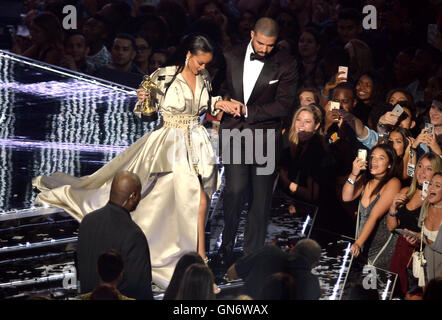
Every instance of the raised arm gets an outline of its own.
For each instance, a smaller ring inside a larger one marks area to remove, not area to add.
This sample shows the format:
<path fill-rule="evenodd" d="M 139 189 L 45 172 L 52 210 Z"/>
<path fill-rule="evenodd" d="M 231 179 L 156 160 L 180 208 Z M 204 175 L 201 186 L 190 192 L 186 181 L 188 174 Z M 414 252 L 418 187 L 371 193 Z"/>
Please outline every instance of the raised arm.
<path fill-rule="evenodd" d="M 345 202 L 349 202 L 354 200 L 359 197 L 361 193 L 364 186 L 363 185 L 362 180 L 360 174 L 361 170 L 366 169 L 367 165 L 367 161 L 363 161 L 359 158 L 355 158 L 353 162 L 353 166 L 352 171 L 344 185 L 342 191 L 342 200 Z"/>

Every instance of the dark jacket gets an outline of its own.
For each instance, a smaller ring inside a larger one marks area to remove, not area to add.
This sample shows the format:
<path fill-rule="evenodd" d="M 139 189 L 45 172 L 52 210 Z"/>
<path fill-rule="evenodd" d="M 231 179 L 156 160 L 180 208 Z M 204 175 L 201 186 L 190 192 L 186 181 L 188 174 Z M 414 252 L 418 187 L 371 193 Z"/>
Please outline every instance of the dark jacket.
<path fill-rule="evenodd" d="M 111 249 L 113 249 L 120 253 L 124 262 L 124 270 L 123 277 L 119 284 L 118 288 L 121 293 L 126 296 L 137 299 L 153 299 L 151 284 L 152 279 L 149 248 L 146 237 L 138 225 L 132 221 L 129 211 L 120 206 L 109 202 L 104 207 L 88 214 L 84 217 L 80 225 L 77 253 L 78 270 L 80 282 L 81 293 L 86 293 L 92 291 L 99 283 L 99 278 L 96 268 L 99 255 Z"/>
<path fill-rule="evenodd" d="M 296 94 L 298 77 L 296 64 L 296 60 L 286 52 L 275 49 L 266 60 L 247 103 L 248 117 L 246 118 L 242 116 L 236 118 L 228 114 L 224 113 L 221 121 L 220 132 L 224 129 L 240 129 L 251 128 L 254 135 L 256 129 L 276 129 L 276 138 L 278 143 L 282 126 L 282 119 L 289 116 L 290 109 L 293 105 Z M 220 93 L 243 103 L 244 103 L 243 88 L 243 79 L 244 61 L 248 43 L 244 43 L 232 49 L 225 53 L 226 65 L 226 75 L 223 88 Z M 266 135 L 264 134 L 263 144 L 266 145 Z"/>

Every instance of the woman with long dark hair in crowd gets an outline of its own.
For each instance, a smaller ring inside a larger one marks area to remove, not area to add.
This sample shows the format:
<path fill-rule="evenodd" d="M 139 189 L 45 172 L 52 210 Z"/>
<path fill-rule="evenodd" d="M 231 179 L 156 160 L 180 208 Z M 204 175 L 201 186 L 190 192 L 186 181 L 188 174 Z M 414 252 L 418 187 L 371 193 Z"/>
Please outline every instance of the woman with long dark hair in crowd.
<path fill-rule="evenodd" d="M 401 185 L 399 180 L 395 175 L 397 171 L 396 166 L 397 166 L 396 153 L 390 144 L 381 144 L 374 147 L 371 151 L 367 162 L 357 157 L 354 161 L 352 171 L 347 180 L 342 191 L 342 201 L 347 202 L 352 201 L 360 197 L 358 208 L 355 241 L 351 247 L 352 254 L 357 257 L 362 253 L 371 265 L 384 269 L 388 269 L 390 263 L 390 259 L 394 249 L 396 239 L 388 229 L 386 223 L 386 214 L 392 203 L 394 197 L 400 190 Z M 365 174 L 361 174 L 362 170 L 366 170 Z"/>
<path fill-rule="evenodd" d="M 92 211 L 102 207 L 106 204 L 112 178 L 119 170 L 127 170 L 137 174 L 142 182 L 142 198 L 136 210 L 131 214 L 132 218 L 144 232 L 149 243 L 151 260 L 153 281 L 161 287 L 166 288 L 179 258 L 187 251 L 196 251 L 206 260 L 204 233 L 208 201 L 219 183 L 213 149 L 206 129 L 200 125 L 200 116 L 207 111 L 215 115 L 222 110 L 238 117 L 240 106 L 236 103 L 222 100 L 220 96 L 210 98 L 208 79 L 203 77 L 201 73 L 212 59 L 214 47 L 206 37 L 199 35 L 190 35 L 185 38 L 170 65 L 159 69 L 151 75 L 151 79 L 163 94 L 152 94 L 152 98 L 157 104 L 162 115 L 163 125 L 156 130 L 145 135 L 105 166 L 93 174 L 82 178 L 77 178 L 58 172 L 49 177 L 41 176 L 34 179 L 33 184 L 42 191 L 38 196 L 37 202 L 44 203 L 62 208 L 79 220 Z M 139 103 L 146 99 L 146 92 L 139 88 L 138 93 Z M 139 115 L 140 111 L 136 107 L 134 111 Z"/>
<path fill-rule="evenodd" d="M 390 231 L 399 228 L 414 232 L 419 232 L 418 221 L 421 208 L 423 201 L 422 188 L 424 181 L 430 181 L 434 173 L 442 170 L 442 162 L 441 158 L 433 153 L 428 153 L 419 158 L 410 187 L 404 187 L 394 198 L 387 217 L 387 226 Z M 411 264 L 411 257 L 415 247 L 408 242 L 403 235 L 399 235 L 391 261 L 389 271 L 399 274 L 398 291 L 402 296 L 406 294 L 409 289 L 407 270 Z"/>
<path fill-rule="evenodd" d="M 199 264 L 203 265 L 204 262 L 200 255 L 196 252 L 190 252 L 183 255 L 177 263 L 172 277 L 170 282 L 166 290 L 164 295 L 163 300 L 175 300 L 178 294 L 181 282 L 188 267 L 194 264 Z"/>
<path fill-rule="evenodd" d="M 215 300 L 215 286 L 213 273 L 211 271 L 207 266 L 203 264 L 196 263 L 189 266 L 185 272 L 181 282 L 179 290 L 177 295 L 176 300 Z"/>
<path fill-rule="evenodd" d="M 320 45 L 320 38 L 319 34 L 317 30 L 313 28 L 305 28 L 301 34 L 298 41 L 299 69 L 299 85 L 304 86 L 316 86 L 316 69 L 318 65 L 321 58 L 320 53 L 321 46 Z"/>

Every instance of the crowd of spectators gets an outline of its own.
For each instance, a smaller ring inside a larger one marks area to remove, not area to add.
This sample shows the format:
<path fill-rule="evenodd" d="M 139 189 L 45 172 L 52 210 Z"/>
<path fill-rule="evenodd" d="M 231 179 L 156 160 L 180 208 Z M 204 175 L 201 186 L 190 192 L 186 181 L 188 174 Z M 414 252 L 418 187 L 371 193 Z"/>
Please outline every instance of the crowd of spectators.
<path fill-rule="evenodd" d="M 171 56 L 183 35 L 198 31 L 209 36 L 216 46 L 213 62 L 208 66 L 215 94 L 223 83 L 224 67 L 223 50 L 250 39 L 250 31 L 258 17 L 271 16 L 279 23 L 280 33 L 276 50 L 286 50 L 296 57 L 299 77 L 297 100 L 290 107 L 290 116 L 284 119 L 285 149 L 279 169 L 281 189 L 294 198 L 316 204 L 319 208 L 318 227 L 356 238 L 351 248 L 352 254 L 368 263 L 400 274 L 396 296 L 410 298 L 418 292 L 415 279 L 410 274 L 412 253 L 419 249 L 421 240 L 416 240 L 423 228 L 424 256 L 431 262 L 426 279 L 434 287 L 439 283 L 442 270 L 442 236 L 440 230 L 442 218 L 442 145 L 442 6 L 439 1 L 385 0 L 269 0 L 251 1 L 191 0 L 129 1 L 92 0 L 86 1 L 44 0 L 26 2 L 25 22 L 30 36 L 15 36 L 11 50 L 25 56 L 136 88 L 145 74 L 150 74 Z M 214 298 L 213 274 L 201 262 L 196 261 L 180 271 L 181 283 L 198 284 L 201 290 L 192 287 L 184 288 L 173 281 L 173 288 L 166 293 L 168 299 Z M 272 276 L 261 282 L 267 295 L 278 288 L 281 299 L 299 298 L 299 293 L 286 286 L 298 281 L 295 276 L 280 266 Z M 63 30 L 61 22 L 63 5 L 76 4 L 78 16 L 77 30 Z M 362 7 L 373 4 L 376 8 L 376 29 L 365 29 Z M 397 228 L 408 231 L 416 237 L 396 234 Z M 362 148 L 368 155 L 362 158 L 358 156 Z M 234 273 L 246 277 L 248 272 Z M 107 294 L 103 288 L 98 293 Z"/>

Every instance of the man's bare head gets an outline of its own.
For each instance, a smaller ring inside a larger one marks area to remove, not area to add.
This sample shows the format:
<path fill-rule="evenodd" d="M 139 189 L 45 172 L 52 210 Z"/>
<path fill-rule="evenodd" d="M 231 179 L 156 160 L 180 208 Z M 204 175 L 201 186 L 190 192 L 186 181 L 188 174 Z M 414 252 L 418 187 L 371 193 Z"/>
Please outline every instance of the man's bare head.
<path fill-rule="evenodd" d="M 277 22 L 273 19 L 267 17 L 263 17 L 258 20 L 255 25 L 253 30 L 255 33 L 259 33 L 267 37 L 273 37 L 277 38 L 279 34 L 279 27 Z"/>
<path fill-rule="evenodd" d="M 257 54 L 264 57 L 270 54 L 270 53 L 274 48 L 278 37 L 279 29 L 278 25 L 276 21 L 270 18 L 265 17 L 258 20 L 255 25 L 254 30 L 251 31 L 251 41 L 254 52 Z"/>
<path fill-rule="evenodd" d="M 112 182 L 110 194 L 110 200 L 111 202 L 126 208 L 127 210 L 132 211 L 136 208 L 140 199 L 141 187 L 141 183 L 139 177 L 135 174 L 131 172 L 127 171 L 119 171 L 115 176 Z"/>

